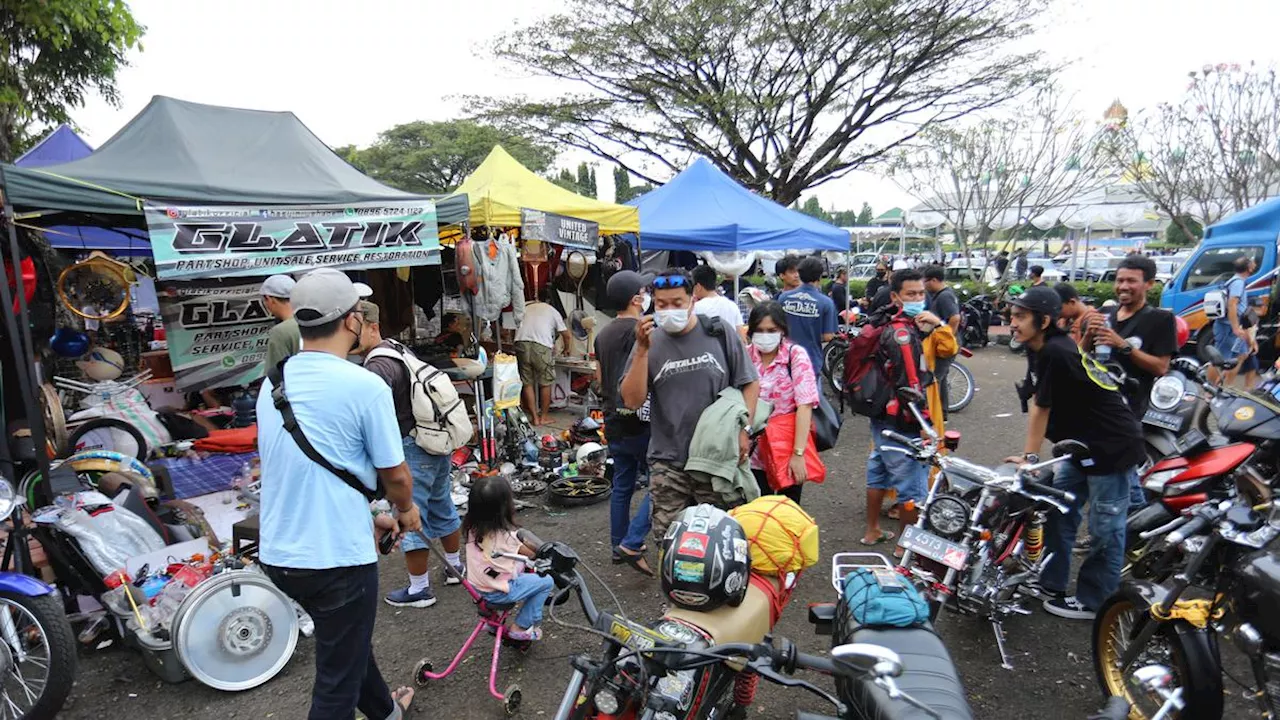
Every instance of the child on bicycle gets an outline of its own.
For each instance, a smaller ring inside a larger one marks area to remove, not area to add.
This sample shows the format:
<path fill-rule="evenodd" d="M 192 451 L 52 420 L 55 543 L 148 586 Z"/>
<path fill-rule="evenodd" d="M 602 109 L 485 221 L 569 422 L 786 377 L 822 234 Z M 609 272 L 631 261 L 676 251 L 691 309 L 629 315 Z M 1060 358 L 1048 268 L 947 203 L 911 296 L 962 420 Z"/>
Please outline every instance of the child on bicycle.
<path fill-rule="evenodd" d="M 553 578 L 525 572 L 523 563 L 508 557 L 493 557 L 493 552 L 516 553 L 532 559 L 536 549 L 525 544 L 515 535 L 519 527 L 515 520 L 515 499 L 509 483 L 502 475 L 476 479 L 470 491 L 467 512 L 460 527 L 466 543 L 466 578 L 486 601 L 497 603 L 521 603 L 513 625 L 506 635 L 514 640 L 531 641 L 541 640 L 542 631 L 538 624 L 542 618 L 544 604 L 554 587 Z"/>

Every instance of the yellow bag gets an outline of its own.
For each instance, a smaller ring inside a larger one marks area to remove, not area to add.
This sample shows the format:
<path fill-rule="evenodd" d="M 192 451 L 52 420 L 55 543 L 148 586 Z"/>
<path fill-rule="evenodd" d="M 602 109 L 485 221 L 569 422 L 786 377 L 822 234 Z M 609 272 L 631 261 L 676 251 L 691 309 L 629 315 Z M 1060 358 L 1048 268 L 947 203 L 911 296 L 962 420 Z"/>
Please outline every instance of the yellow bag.
<path fill-rule="evenodd" d="M 767 495 L 732 509 L 728 513 L 741 524 L 749 542 L 752 571 L 766 575 L 783 575 L 790 572 L 798 572 L 817 563 L 819 556 L 818 524 L 798 504 L 782 495 Z"/>

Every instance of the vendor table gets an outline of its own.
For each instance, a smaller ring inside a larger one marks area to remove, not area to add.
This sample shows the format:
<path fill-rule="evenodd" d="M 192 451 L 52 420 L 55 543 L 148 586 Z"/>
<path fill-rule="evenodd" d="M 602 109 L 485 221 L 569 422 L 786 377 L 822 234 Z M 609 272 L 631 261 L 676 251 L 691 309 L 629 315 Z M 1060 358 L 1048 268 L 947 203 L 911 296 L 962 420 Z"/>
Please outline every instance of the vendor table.
<path fill-rule="evenodd" d="M 554 362 L 556 373 L 556 380 L 552 395 L 551 406 L 585 415 L 589 408 L 584 404 L 572 403 L 572 376 L 586 374 L 594 377 L 597 373 L 598 365 L 595 360 L 567 357 L 557 357 Z"/>

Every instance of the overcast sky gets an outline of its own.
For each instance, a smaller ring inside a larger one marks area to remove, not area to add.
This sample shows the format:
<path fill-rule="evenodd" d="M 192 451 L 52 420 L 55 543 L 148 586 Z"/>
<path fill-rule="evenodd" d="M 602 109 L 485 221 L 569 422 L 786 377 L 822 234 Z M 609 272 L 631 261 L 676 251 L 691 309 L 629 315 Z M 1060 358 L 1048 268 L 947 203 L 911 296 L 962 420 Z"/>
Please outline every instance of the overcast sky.
<path fill-rule="evenodd" d="M 291 110 L 330 146 L 370 144 L 381 130 L 412 120 L 446 120 L 466 113 L 453 97 L 466 94 L 541 93 L 558 90 L 550 81 L 534 79 L 492 60 L 486 48 L 500 34 L 557 6 L 546 0 L 466 0 L 462 2 L 399 0 L 227 0 L 199 3 L 164 0 L 130 0 L 136 18 L 148 28 L 140 51 L 118 77 L 122 106 L 116 109 L 97 99 L 73 115 L 91 144 L 100 145 L 158 94 L 205 103 L 269 110 Z M 1082 111 L 1097 119 L 1115 97 L 1132 111 L 1180 96 L 1190 70 L 1212 62 L 1280 64 L 1280 0 L 1066 0 L 1048 19 L 1036 42 L 1055 59 L 1072 62 L 1061 81 Z M 822 186 L 816 192 L 825 207 L 856 209 L 867 200 L 878 213 L 892 205 L 912 204 L 910 198 L 890 181 L 867 173 Z M 602 196 L 612 195 L 611 174 L 599 172 Z M 580 156 L 564 156 L 563 164 L 577 164 Z"/>

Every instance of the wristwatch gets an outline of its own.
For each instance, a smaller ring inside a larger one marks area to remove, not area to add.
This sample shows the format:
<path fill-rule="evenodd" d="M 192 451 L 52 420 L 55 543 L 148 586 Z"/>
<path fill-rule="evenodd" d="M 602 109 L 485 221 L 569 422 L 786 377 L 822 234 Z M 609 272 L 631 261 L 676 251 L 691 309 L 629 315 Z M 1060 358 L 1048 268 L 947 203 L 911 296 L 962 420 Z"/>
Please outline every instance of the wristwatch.
<path fill-rule="evenodd" d="M 801 449 L 793 449 L 793 455 L 796 457 L 803 457 L 804 453 L 804 449 L 803 448 Z"/>
<path fill-rule="evenodd" d="M 1025 453 L 1024 458 L 1028 464 L 1035 464 L 1040 462 L 1040 457 L 1035 453 Z"/>
<path fill-rule="evenodd" d="M 1130 343 L 1126 341 L 1126 342 L 1117 348 L 1117 352 L 1124 356 L 1129 356 L 1132 352 L 1134 348 Z"/>

